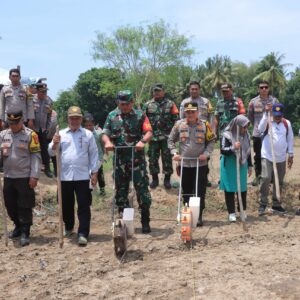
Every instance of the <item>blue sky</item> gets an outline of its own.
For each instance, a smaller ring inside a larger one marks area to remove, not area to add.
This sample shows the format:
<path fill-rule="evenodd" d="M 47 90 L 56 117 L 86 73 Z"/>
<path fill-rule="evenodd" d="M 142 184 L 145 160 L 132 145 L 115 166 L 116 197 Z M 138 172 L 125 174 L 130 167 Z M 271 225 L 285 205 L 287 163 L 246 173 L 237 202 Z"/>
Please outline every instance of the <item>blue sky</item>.
<path fill-rule="evenodd" d="M 95 31 L 99 31 L 109 33 L 121 26 L 129 24 L 136 25 L 143 21 L 151 22 L 163 19 L 175 27 L 181 33 L 191 37 L 192 45 L 196 50 L 197 54 L 193 63 L 196 65 L 204 62 L 207 58 L 216 54 L 228 55 L 234 60 L 238 60 L 247 63 L 257 60 L 272 51 L 277 51 L 286 55 L 285 62 L 293 64 L 292 69 L 300 65 L 300 2 L 288 0 L 284 1 L 232 0 L 197 1 L 187 0 L 183 1 L 175 0 L 126 0 L 97 1 L 93 0 L 46 0 L 42 1 L 30 0 L 25 1 L 21 0 L 9 1 L 1 2 L 0 35 L 0 67 L 8 69 L 20 64 L 23 76 L 39 76 L 48 78 L 49 95 L 55 99 L 59 91 L 71 88 L 77 79 L 79 74 L 93 67 L 101 66 L 101 62 L 94 62 L 90 54 L 91 42 L 95 37 Z"/>

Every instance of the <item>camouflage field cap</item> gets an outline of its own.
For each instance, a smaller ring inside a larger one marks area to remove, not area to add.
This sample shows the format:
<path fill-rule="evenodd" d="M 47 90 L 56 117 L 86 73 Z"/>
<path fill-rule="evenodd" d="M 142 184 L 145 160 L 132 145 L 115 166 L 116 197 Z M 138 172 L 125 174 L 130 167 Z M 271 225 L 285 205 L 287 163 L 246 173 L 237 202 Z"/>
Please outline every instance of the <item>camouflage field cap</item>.
<path fill-rule="evenodd" d="M 229 83 L 225 83 L 221 85 L 221 90 L 223 91 L 227 91 L 231 89 L 232 89 L 232 85 Z"/>
<path fill-rule="evenodd" d="M 164 85 L 161 83 L 157 83 L 153 85 L 152 90 L 155 91 L 159 91 L 164 90 Z"/>
<path fill-rule="evenodd" d="M 124 91 L 119 91 L 117 95 L 117 98 L 118 102 L 123 103 L 121 102 L 126 103 L 132 102 L 131 101 L 133 98 L 132 92 L 129 90 L 122 90 Z"/>

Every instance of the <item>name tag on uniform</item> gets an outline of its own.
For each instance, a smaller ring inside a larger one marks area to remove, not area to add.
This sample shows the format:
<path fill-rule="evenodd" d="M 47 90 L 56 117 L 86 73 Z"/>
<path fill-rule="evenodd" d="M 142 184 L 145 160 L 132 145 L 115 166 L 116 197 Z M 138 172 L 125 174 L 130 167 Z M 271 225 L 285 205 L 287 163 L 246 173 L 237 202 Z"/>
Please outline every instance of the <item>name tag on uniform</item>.
<path fill-rule="evenodd" d="M 21 100 L 24 100 L 26 96 L 24 93 L 19 93 L 18 95 Z"/>
<path fill-rule="evenodd" d="M 9 149 L 11 146 L 11 144 L 9 143 L 4 143 L 1 145 L 2 149 L 3 156 L 8 156 L 9 154 Z"/>
<path fill-rule="evenodd" d="M 254 107 L 254 111 L 257 112 L 263 112 L 263 107 L 259 106 L 255 106 L 257 107 Z"/>
<path fill-rule="evenodd" d="M 5 97 L 12 97 L 13 95 L 12 91 L 8 91 L 4 92 Z"/>

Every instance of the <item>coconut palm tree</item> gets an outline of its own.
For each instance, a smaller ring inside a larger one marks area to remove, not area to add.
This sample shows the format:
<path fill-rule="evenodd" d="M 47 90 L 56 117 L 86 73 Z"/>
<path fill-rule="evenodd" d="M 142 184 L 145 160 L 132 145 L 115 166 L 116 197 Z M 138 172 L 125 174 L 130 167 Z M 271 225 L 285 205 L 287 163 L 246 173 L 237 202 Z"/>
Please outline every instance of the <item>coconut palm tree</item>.
<path fill-rule="evenodd" d="M 256 83 L 261 80 L 268 80 L 272 94 L 278 95 L 283 93 L 286 85 L 286 67 L 292 65 L 287 63 L 283 64 L 282 62 L 286 56 L 277 52 L 272 52 L 265 56 L 258 65 L 257 71 L 258 75 L 254 77 L 253 82 Z"/>
<path fill-rule="evenodd" d="M 227 56 L 223 56 L 217 55 L 215 56 L 207 59 L 205 63 L 206 68 L 207 70 L 206 72 L 207 74 L 201 82 L 204 87 L 213 95 L 214 95 L 216 91 L 219 95 L 220 89 L 222 84 L 230 81 L 231 77 L 232 67 L 231 58 Z"/>

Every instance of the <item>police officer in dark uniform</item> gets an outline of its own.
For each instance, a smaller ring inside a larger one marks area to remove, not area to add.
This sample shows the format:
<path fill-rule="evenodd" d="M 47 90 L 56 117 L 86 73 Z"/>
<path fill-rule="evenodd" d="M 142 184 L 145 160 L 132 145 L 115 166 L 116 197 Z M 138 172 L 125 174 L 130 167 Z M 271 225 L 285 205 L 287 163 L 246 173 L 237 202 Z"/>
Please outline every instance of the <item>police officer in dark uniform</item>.
<path fill-rule="evenodd" d="M 25 246 L 29 244 L 30 227 L 33 219 L 32 213 L 32 209 L 35 205 L 35 195 L 34 190 L 38 181 L 40 166 L 40 146 L 37 134 L 33 131 L 23 125 L 23 114 L 20 109 L 19 111 L 8 111 L 6 118 L 9 128 L 0 133 L 1 156 L 3 160 L 4 174 L 4 185 L 3 189 L 5 205 L 9 216 L 15 225 L 15 229 L 10 233 L 9 238 L 15 238 L 21 236 L 20 245 Z"/>

